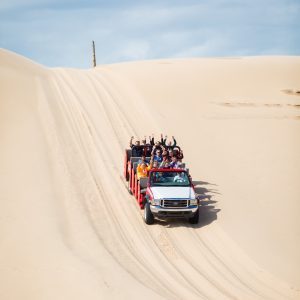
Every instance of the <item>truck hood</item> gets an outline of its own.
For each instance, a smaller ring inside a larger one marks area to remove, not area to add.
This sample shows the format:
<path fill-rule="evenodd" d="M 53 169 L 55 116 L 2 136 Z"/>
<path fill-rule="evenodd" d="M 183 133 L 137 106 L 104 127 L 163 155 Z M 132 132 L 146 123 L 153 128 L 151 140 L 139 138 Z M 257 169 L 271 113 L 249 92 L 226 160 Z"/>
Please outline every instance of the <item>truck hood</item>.
<path fill-rule="evenodd" d="M 190 187 L 151 187 L 151 189 L 154 199 L 195 199 L 195 194 L 192 188 Z"/>

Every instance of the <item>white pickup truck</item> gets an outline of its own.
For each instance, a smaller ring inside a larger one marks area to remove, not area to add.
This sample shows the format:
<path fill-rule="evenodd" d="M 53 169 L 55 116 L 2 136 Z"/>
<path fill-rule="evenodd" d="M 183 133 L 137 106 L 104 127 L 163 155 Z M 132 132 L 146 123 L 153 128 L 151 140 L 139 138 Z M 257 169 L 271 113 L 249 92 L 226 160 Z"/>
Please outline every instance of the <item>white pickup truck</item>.
<path fill-rule="evenodd" d="M 198 223 L 199 217 L 199 210 L 198 201 L 196 198 L 191 178 L 186 169 L 151 169 L 147 177 L 145 177 L 138 179 L 136 171 L 140 157 L 133 157 L 131 149 L 125 149 L 124 168 L 124 177 L 127 182 L 128 191 L 135 197 L 141 209 L 144 209 L 144 220 L 146 224 L 153 224 L 156 217 L 157 218 L 165 218 L 176 217 L 188 219 L 190 223 L 194 224 Z M 147 157 L 148 162 L 151 157 Z"/>
<path fill-rule="evenodd" d="M 160 218 L 177 217 L 187 218 L 190 223 L 194 224 L 198 223 L 199 215 L 198 201 L 196 198 L 193 186 L 189 176 L 188 175 L 186 170 L 182 169 L 152 169 L 149 174 L 144 200 L 144 220 L 146 224 L 153 224 L 155 217 Z"/>

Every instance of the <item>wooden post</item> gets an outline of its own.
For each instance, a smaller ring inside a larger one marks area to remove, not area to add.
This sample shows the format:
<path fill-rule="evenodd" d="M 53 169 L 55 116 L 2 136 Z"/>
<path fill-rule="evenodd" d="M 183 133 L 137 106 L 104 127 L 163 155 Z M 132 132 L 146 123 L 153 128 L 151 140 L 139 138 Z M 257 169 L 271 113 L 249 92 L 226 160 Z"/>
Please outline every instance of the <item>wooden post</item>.
<path fill-rule="evenodd" d="M 95 43 L 96 42 L 92 41 L 92 45 L 93 55 L 93 67 L 96 67 L 96 58 L 95 47 Z"/>

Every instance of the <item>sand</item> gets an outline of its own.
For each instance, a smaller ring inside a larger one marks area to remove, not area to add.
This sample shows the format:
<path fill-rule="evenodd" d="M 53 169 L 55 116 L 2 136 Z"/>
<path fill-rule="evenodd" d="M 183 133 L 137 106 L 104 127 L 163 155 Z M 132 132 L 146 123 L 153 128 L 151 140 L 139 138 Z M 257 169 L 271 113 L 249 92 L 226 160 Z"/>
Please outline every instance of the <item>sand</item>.
<path fill-rule="evenodd" d="M 300 57 L 256 57 L 175 59 L 105 65 L 89 70 L 46 68 L 18 55 L 2 49 L 0 53 L 0 291 L 0 299 L 167 299 L 300 299 L 300 203 L 300 143 L 299 139 L 300 123 Z M 127 192 L 122 176 L 123 155 L 131 134 L 139 138 L 153 134 L 158 138 L 161 132 L 170 136 L 174 135 L 182 147 L 198 193 L 203 197 L 199 225 L 191 225 L 184 221 L 157 222 L 152 226 L 144 225 L 141 212 L 133 197 Z"/>

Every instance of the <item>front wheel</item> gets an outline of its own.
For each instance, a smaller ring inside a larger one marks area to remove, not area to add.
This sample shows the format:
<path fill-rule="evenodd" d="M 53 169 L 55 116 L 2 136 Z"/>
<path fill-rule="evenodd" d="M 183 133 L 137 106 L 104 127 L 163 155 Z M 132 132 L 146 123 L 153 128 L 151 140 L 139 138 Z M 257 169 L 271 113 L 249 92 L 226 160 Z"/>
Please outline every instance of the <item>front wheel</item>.
<path fill-rule="evenodd" d="M 150 205 L 148 201 L 145 205 L 144 210 L 144 220 L 146 224 L 150 225 L 154 223 L 154 217 L 150 209 Z"/>
<path fill-rule="evenodd" d="M 189 222 L 192 224 L 197 224 L 199 220 L 199 207 L 198 209 L 194 215 L 192 216 L 194 217 L 189 218 Z"/>

